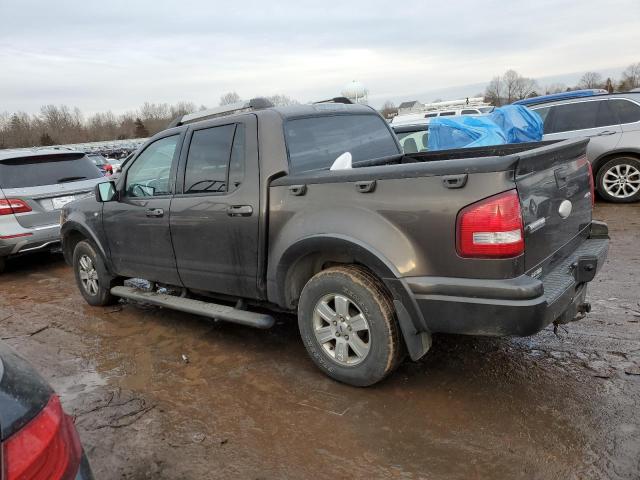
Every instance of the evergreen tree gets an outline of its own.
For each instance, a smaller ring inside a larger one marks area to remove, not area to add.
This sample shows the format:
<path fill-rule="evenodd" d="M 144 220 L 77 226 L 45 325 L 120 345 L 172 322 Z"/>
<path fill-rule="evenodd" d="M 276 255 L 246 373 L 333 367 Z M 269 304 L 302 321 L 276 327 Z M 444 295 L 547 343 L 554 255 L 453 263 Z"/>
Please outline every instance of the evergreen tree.
<path fill-rule="evenodd" d="M 134 124 L 135 128 L 135 137 L 138 138 L 144 138 L 149 136 L 149 133 L 147 129 L 141 119 L 139 117 L 135 120 Z"/>

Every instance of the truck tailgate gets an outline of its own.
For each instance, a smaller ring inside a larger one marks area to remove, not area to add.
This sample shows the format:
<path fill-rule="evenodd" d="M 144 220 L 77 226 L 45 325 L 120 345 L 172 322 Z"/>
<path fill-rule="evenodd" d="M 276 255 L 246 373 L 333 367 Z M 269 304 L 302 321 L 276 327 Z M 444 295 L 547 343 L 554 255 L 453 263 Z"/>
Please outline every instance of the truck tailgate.
<path fill-rule="evenodd" d="M 588 237 L 592 216 L 592 205 L 593 197 L 591 171 L 586 156 L 587 139 L 560 142 L 531 151 L 521 153 L 515 175 L 516 184 L 521 203 L 525 234 L 525 270 L 536 276 L 543 274 L 545 261 L 559 260 L 576 248 L 581 239 Z"/>

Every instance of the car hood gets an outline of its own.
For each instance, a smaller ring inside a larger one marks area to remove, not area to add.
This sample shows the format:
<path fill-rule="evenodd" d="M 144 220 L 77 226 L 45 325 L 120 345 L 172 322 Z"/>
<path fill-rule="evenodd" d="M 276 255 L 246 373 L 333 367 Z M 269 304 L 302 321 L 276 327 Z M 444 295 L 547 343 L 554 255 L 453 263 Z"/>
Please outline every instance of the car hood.
<path fill-rule="evenodd" d="M 10 347 L 0 342 L 0 441 L 3 441 L 26 424 L 42 410 L 46 405 L 53 392 L 52 390 L 33 368 Z"/>

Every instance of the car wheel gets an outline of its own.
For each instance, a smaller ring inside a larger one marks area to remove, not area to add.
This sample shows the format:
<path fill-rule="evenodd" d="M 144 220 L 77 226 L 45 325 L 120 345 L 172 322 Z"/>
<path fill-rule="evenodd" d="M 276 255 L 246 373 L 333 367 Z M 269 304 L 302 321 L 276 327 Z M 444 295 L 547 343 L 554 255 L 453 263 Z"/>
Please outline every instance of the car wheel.
<path fill-rule="evenodd" d="M 308 353 L 317 366 L 333 379 L 355 386 L 367 386 L 377 383 L 393 371 L 402 359 L 402 346 L 392 301 L 380 281 L 368 271 L 358 266 L 340 266 L 321 271 L 310 279 L 303 289 L 298 306 L 298 321 L 300 333 Z"/>
<path fill-rule="evenodd" d="M 109 274 L 100 255 L 96 253 L 95 247 L 89 241 L 81 241 L 75 246 L 73 257 L 73 264 L 76 281 L 81 294 L 90 305 L 97 306 L 103 306 L 113 304 L 118 299 L 110 294 L 110 289 L 115 283 L 114 277 Z"/>
<path fill-rule="evenodd" d="M 598 192 L 605 200 L 618 203 L 627 203 L 640 200 L 640 160 L 632 157 L 619 157 L 609 161 L 601 167 L 598 171 L 596 180 Z"/>
<path fill-rule="evenodd" d="M 4 257 L 0 257 L 0 274 L 4 272 L 6 265 L 6 258 Z"/>

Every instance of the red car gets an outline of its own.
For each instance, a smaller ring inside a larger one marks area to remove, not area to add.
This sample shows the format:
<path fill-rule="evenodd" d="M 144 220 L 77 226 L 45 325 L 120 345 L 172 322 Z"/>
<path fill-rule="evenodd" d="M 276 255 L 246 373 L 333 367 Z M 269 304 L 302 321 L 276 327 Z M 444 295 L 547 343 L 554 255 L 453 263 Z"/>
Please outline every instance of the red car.
<path fill-rule="evenodd" d="M 92 480 L 93 476 L 87 459 L 84 453 L 72 418 L 63 411 L 58 397 L 29 364 L 5 344 L 0 343 L 0 477 L 4 480 Z"/>
<path fill-rule="evenodd" d="M 92 160 L 96 166 L 100 169 L 104 176 L 109 176 L 113 174 L 113 168 L 111 164 L 106 160 L 106 158 L 101 155 L 97 154 L 87 154 L 88 158 Z"/>

